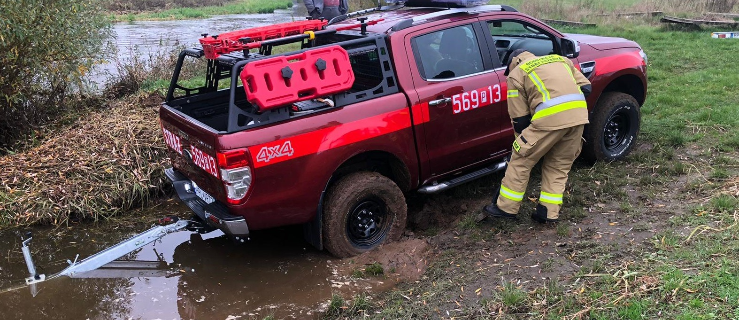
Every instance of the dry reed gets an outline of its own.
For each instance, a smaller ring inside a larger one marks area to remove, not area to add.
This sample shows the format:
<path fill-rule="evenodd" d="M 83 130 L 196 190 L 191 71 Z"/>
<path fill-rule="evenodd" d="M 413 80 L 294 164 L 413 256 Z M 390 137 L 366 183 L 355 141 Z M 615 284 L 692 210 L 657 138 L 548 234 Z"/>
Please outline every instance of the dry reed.
<path fill-rule="evenodd" d="M 160 96 L 139 94 L 114 102 L 110 108 L 86 115 L 75 124 L 35 147 L 20 153 L 0 157 L 0 224 L 27 224 L 40 223 L 63 224 L 72 219 L 100 219 L 146 203 L 162 191 L 164 184 L 163 168 L 168 161 L 164 144 L 159 131 L 157 108 L 161 100 Z"/>

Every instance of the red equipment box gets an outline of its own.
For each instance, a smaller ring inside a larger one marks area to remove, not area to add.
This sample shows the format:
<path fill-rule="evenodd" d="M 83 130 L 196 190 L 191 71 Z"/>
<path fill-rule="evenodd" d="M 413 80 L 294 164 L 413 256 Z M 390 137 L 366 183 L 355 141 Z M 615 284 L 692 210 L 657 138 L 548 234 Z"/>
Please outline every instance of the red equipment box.
<path fill-rule="evenodd" d="M 249 102 L 257 106 L 260 112 L 296 102 L 320 97 L 350 89 L 355 79 L 347 51 L 340 46 L 336 45 L 327 47 L 315 49 L 292 55 L 275 57 L 254 61 L 246 64 L 240 76 Z"/>
<path fill-rule="evenodd" d="M 326 26 L 328 22 L 324 20 L 308 20 L 304 21 L 291 22 L 272 25 L 230 32 L 214 36 L 210 36 L 199 39 L 207 59 L 217 59 L 218 55 L 251 48 L 247 43 L 301 34 L 307 31 L 317 31 L 322 29 Z M 242 38 L 249 38 L 249 42 L 243 43 L 238 40 Z"/>

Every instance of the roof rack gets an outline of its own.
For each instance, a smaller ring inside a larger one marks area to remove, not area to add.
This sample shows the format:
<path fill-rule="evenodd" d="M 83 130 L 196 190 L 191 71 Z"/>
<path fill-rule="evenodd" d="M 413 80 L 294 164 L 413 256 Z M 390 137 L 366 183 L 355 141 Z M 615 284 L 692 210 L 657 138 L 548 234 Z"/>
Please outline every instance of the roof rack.
<path fill-rule="evenodd" d="M 480 6 L 446 9 L 422 15 L 400 21 L 392 27 L 393 31 L 401 30 L 411 26 L 416 23 L 423 22 L 433 19 L 462 13 L 467 14 L 475 14 L 498 11 L 513 12 L 519 12 L 514 8 L 507 5 L 484 5 Z"/>

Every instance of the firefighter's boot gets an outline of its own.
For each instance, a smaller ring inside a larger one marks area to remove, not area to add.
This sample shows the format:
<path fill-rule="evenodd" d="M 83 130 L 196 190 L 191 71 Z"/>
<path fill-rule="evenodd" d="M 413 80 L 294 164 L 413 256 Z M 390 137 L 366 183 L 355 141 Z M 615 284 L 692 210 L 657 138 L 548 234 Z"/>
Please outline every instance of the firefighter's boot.
<path fill-rule="evenodd" d="M 497 202 L 499 197 L 500 191 L 500 187 L 498 192 L 496 192 L 492 200 L 491 204 L 484 206 L 483 210 L 487 216 L 493 218 L 498 217 L 502 218 L 517 219 L 517 215 L 508 213 L 502 210 L 497 206 Z"/>
<path fill-rule="evenodd" d="M 556 222 L 560 220 L 558 219 L 551 219 L 547 217 L 547 207 L 544 206 L 540 204 L 538 204 L 535 211 L 531 216 L 532 220 L 534 220 L 541 223 L 552 222 Z"/>
<path fill-rule="evenodd" d="M 500 209 L 495 203 L 491 203 L 491 204 L 485 206 L 483 209 L 489 217 L 494 218 L 500 218 L 517 219 L 517 215 L 508 213 Z"/>

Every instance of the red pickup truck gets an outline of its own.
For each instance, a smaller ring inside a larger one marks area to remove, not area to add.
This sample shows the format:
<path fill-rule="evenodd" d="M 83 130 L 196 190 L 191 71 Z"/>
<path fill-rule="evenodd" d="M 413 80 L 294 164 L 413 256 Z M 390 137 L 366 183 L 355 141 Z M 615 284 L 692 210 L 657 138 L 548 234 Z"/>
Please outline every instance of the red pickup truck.
<path fill-rule="evenodd" d="M 202 48 L 186 49 L 181 53 L 159 118 L 174 167 L 165 170 L 180 199 L 194 211 L 204 230 L 220 229 L 241 243 L 254 230 L 302 223 L 308 242 L 341 258 L 359 254 L 403 234 L 407 211 L 404 192 L 435 193 L 505 168 L 514 134 L 507 112 L 505 66 L 510 51 L 523 48 L 536 55 L 559 54 L 570 58 L 592 82 L 592 94 L 587 98 L 592 121 L 585 132 L 584 154 L 596 160 L 620 160 L 633 148 L 640 126 L 640 107 L 645 101 L 647 89 L 646 73 L 647 57 L 637 43 L 625 39 L 563 33 L 508 6 L 489 5 L 466 8 L 380 8 L 361 12 L 361 18 L 342 16 L 329 21 L 307 20 L 202 37 Z"/>

